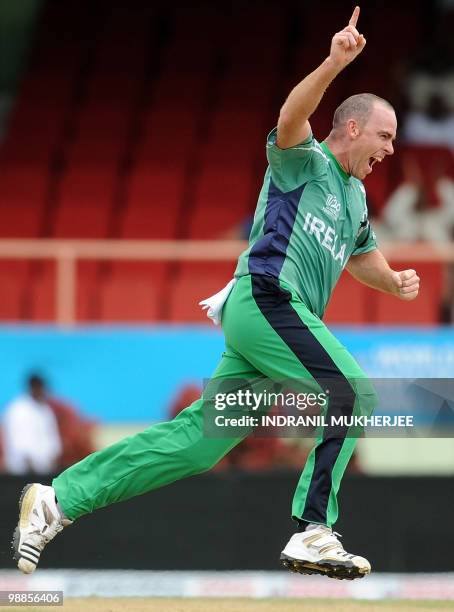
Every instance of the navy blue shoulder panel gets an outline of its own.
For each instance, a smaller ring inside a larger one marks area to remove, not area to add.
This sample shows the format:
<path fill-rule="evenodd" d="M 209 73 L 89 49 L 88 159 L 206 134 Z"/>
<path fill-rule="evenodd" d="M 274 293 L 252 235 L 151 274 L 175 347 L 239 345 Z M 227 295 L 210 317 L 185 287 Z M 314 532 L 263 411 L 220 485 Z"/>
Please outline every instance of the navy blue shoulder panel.
<path fill-rule="evenodd" d="M 283 192 L 276 186 L 271 178 L 264 218 L 264 234 L 253 246 L 249 254 L 248 262 L 249 272 L 253 274 L 266 274 L 278 278 L 283 267 L 290 238 L 295 221 L 301 196 L 307 183 L 304 184 L 289 192 Z"/>

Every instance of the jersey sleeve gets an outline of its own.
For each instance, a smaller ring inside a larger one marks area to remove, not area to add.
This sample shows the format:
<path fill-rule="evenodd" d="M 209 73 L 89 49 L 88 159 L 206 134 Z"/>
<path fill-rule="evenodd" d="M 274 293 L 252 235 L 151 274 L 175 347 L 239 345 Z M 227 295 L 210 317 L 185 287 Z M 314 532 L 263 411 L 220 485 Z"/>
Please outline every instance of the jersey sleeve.
<path fill-rule="evenodd" d="M 325 172 L 328 161 L 325 154 L 319 144 L 311 134 L 307 139 L 291 148 L 285 149 L 279 148 L 276 143 L 277 133 L 277 128 L 274 128 L 268 136 L 266 149 L 267 151 L 267 157 L 273 181 L 282 191 L 290 191 L 301 185 L 311 179 L 321 175 Z"/>
<path fill-rule="evenodd" d="M 369 220 L 367 216 L 367 210 L 366 208 L 365 219 L 361 222 L 360 231 L 358 235 L 352 255 L 358 255 L 367 253 L 377 248 L 376 235 L 371 226 Z"/>

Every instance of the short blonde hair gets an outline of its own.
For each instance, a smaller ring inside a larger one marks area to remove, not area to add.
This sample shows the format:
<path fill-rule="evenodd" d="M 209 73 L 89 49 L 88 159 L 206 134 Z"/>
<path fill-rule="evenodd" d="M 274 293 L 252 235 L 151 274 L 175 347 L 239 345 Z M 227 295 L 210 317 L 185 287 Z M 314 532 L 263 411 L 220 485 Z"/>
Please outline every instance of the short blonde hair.
<path fill-rule="evenodd" d="M 342 102 L 334 112 L 333 121 L 333 130 L 337 130 L 346 123 L 349 119 L 353 119 L 357 120 L 361 127 L 365 125 L 370 116 L 373 107 L 375 103 L 379 103 L 394 111 L 393 106 L 386 100 L 374 94 L 368 93 L 363 93 L 351 96 Z"/>

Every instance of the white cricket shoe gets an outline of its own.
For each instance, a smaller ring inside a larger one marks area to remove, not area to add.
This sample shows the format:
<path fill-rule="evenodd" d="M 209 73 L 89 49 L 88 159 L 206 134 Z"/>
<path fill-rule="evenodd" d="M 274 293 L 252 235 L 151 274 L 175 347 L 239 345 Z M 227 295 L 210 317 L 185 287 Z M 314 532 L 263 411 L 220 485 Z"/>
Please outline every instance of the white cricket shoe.
<path fill-rule="evenodd" d="M 25 485 L 19 501 L 19 522 L 14 532 L 12 546 L 14 553 L 13 557 L 17 562 L 18 567 L 24 574 L 30 574 L 36 569 L 42 550 L 64 527 L 73 522 L 63 516 L 57 506 L 54 489 L 50 486 L 45 486 L 38 483 Z"/>
<path fill-rule="evenodd" d="M 281 564 L 291 571 L 303 574 L 320 574 L 332 578 L 352 580 L 356 578 L 360 578 L 370 573 L 371 569 L 370 563 L 363 557 L 347 553 L 338 539 L 338 535 L 331 528 L 318 524 L 303 532 L 294 534 L 290 539 L 280 556 Z"/>

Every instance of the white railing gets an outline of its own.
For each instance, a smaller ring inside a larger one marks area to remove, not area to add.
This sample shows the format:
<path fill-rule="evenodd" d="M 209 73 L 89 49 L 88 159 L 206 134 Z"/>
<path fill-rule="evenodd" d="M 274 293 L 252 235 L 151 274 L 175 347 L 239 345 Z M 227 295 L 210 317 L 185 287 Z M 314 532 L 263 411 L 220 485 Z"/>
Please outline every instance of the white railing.
<path fill-rule="evenodd" d="M 125 260 L 148 261 L 156 260 L 177 261 L 234 261 L 247 245 L 246 241 L 230 240 L 203 241 L 119 240 L 63 240 L 41 239 L 0 239 L 0 259 L 52 259 L 56 261 L 56 323 L 65 326 L 73 325 L 75 321 L 75 301 L 77 286 L 76 264 L 78 260 Z M 454 244 L 412 243 L 389 243 L 380 245 L 380 249 L 390 261 L 406 262 L 415 265 L 419 262 L 454 263 Z"/>

